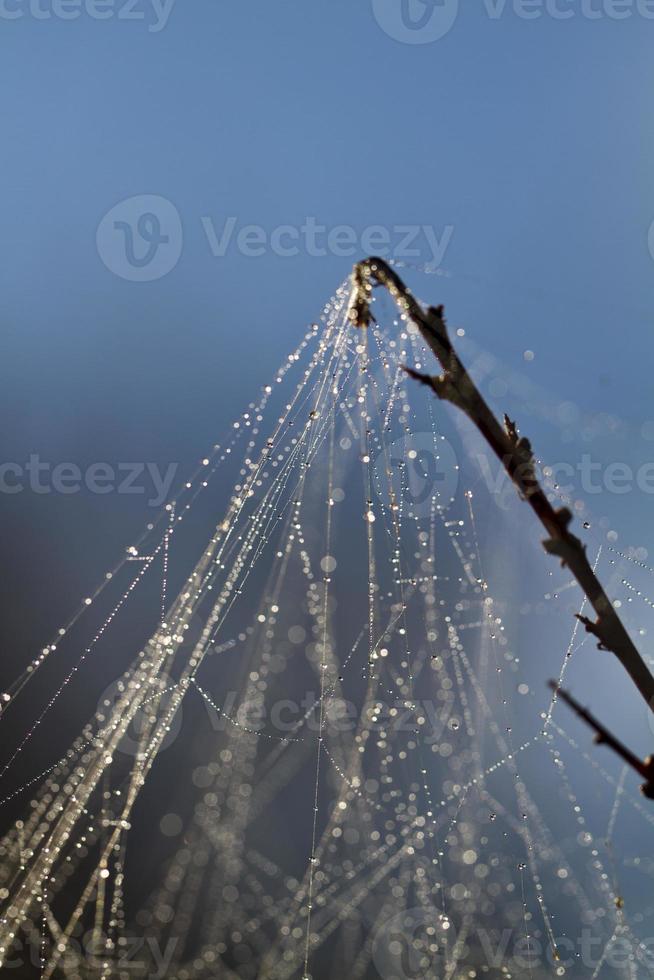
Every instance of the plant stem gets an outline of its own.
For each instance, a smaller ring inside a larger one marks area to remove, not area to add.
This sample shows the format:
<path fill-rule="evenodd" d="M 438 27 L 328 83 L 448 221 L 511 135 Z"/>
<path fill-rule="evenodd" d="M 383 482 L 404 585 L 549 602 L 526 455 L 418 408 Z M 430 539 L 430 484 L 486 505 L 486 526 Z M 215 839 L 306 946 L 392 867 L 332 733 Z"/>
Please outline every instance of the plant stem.
<path fill-rule="evenodd" d="M 466 414 L 501 462 L 521 497 L 529 504 L 549 535 L 543 543 L 547 552 L 558 557 L 573 575 L 596 613 L 595 621 L 579 616 L 585 628 L 597 638 L 600 649 L 610 650 L 627 671 L 649 707 L 654 707 L 654 678 L 628 634 L 621 620 L 589 563 L 584 545 L 568 528 L 573 516 L 566 507 L 554 509 L 536 477 L 533 454 L 529 440 L 519 435 L 516 424 L 505 415 L 503 425 L 497 420 L 459 358 L 450 340 L 442 306 L 423 309 L 397 274 L 383 259 L 373 257 L 355 265 L 352 276 L 353 288 L 349 316 L 356 327 L 367 327 L 374 318 L 369 309 L 374 283 L 387 289 L 406 318 L 416 325 L 423 339 L 441 365 L 442 375 L 432 376 L 405 368 L 411 377 L 429 386 L 439 398 L 450 402 Z"/>

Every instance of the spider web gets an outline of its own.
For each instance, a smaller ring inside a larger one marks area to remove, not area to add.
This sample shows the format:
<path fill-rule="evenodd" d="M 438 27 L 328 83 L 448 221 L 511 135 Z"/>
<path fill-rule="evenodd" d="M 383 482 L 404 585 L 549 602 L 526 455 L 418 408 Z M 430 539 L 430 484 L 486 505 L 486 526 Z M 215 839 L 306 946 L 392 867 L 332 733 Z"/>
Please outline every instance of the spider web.
<path fill-rule="evenodd" d="M 654 864 L 630 843 L 654 817 L 621 768 L 589 747 L 544 692 L 544 679 L 595 653 L 568 611 L 584 609 L 576 589 L 563 571 L 546 568 L 529 518 L 509 487 L 488 491 L 473 460 L 482 452 L 465 422 L 448 417 L 427 391 L 407 380 L 402 364 L 425 366 L 427 356 L 416 330 L 379 298 L 373 327 L 357 332 L 348 321 L 349 284 L 342 285 L 272 379 L 164 509 L 2 696 L 0 724 L 19 701 L 29 722 L 23 739 L 5 753 L 0 804 L 23 808 L 0 842 L 0 958 L 27 976 L 82 978 L 374 978 L 513 976 L 638 977 L 654 972 L 647 934 L 654 907 L 647 894 Z M 92 685 L 92 658 L 111 656 L 115 623 L 149 580 L 158 581 L 158 608 L 146 643 L 105 692 L 98 691 L 98 708 L 63 757 L 12 789 L 9 781 L 29 743 L 46 738 L 63 700 L 80 676 Z M 652 605 L 639 579 L 652 573 L 639 551 L 620 552 L 601 543 L 596 560 L 641 622 Z M 183 554 L 180 542 L 211 492 L 210 509 L 222 515 L 173 601 L 168 596 Z M 74 658 L 44 707 L 29 708 L 30 681 L 66 649 Z M 494 375 L 493 359 L 470 345 L 475 376 Z M 79 641 L 80 623 L 104 608 L 85 641 Z"/>

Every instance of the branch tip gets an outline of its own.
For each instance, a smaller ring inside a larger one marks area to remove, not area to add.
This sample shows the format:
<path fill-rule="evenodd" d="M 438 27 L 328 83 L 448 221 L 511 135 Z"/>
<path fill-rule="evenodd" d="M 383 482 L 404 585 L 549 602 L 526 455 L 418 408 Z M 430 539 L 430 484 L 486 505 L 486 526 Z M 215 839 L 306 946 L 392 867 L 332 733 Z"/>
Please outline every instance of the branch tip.
<path fill-rule="evenodd" d="M 543 547 L 570 570 L 596 614 L 597 622 L 581 618 L 586 629 L 597 637 L 601 647 L 611 650 L 629 674 L 648 706 L 654 703 L 654 677 L 629 635 L 589 562 L 584 545 L 569 529 L 573 516 L 568 508 L 555 509 L 538 478 L 530 441 L 519 433 L 517 424 L 506 414 L 503 426 L 491 410 L 459 357 L 448 336 L 443 305 L 424 307 L 418 302 L 392 267 L 381 257 L 369 257 L 355 266 L 352 275 L 352 296 L 349 315 L 355 326 L 368 326 L 374 319 L 369 309 L 373 284 L 385 287 L 401 311 L 403 319 L 413 323 L 442 368 L 442 374 L 433 376 L 408 368 L 404 369 L 410 377 L 432 388 L 437 396 L 452 403 L 468 417 L 503 465 L 521 498 L 529 504 L 549 535 Z"/>
<path fill-rule="evenodd" d="M 647 798 L 654 799 L 654 757 L 649 757 L 643 762 L 622 743 L 600 722 L 567 691 L 561 686 L 560 682 L 550 681 L 549 686 L 554 692 L 554 697 L 559 697 L 573 710 L 576 715 L 595 731 L 594 742 L 598 745 L 605 745 L 617 754 L 624 762 L 646 780 L 641 786 L 641 791 Z"/>

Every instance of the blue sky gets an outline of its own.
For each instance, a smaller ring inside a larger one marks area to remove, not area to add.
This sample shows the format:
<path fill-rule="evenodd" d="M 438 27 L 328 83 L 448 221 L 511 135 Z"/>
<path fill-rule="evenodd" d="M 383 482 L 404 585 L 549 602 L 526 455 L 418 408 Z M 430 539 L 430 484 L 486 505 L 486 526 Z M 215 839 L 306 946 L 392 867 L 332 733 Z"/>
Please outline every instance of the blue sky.
<path fill-rule="evenodd" d="M 111 20 L 95 20 L 82 9 L 77 20 L 36 19 L 25 5 L 20 18 L 3 22 L 2 39 L 5 202 L 3 209 L 3 311 L 10 354 L 56 343 L 43 373 L 92 366 L 94 344 L 116 339 L 116 366 L 156 360 L 162 344 L 181 342 L 190 362 L 181 386 L 225 352 L 240 361 L 255 337 L 266 358 L 299 331 L 350 268 L 347 257 L 245 257 L 232 246 L 223 259 L 213 258 L 201 220 L 209 217 L 219 231 L 228 215 L 271 232 L 282 224 L 300 225 L 308 215 L 327 227 L 419 224 L 454 229 L 443 265 L 460 278 L 447 296 L 451 312 L 507 351 L 538 346 L 544 375 L 560 374 L 562 388 L 575 383 L 581 358 L 587 358 L 587 381 L 610 362 L 618 384 L 638 367 L 623 338 L 644 352 L 648 337 L 653 262 L 646 242 L 654 210 L 652 183 L 651 41 L 654 25 L 634 11 L 628 20 L 584 19 L 580 2 L 571 20 L 523 20 L 508 4 L 499 20 L 489 17 L 483 2 L 466 4 L 448 35 L 430 44 L 402 44 L 381 30 L 370 2 L 246 4 L 177 0 L 163 29 L 153 34 L 154 11 L 140 0 L 144 20 L 120 20 L 118 0 Z M 172 273 L 149 284 L 123 281 L 102 264 L 96 246 L 96 228 L 109 208 L 134 195 L 160 195 L 174 204 L 183 225 L 183 252 Z M 569 366 L 545 352 L 544 333 L 552 348 L 564 340 L 569 347 Z"/>

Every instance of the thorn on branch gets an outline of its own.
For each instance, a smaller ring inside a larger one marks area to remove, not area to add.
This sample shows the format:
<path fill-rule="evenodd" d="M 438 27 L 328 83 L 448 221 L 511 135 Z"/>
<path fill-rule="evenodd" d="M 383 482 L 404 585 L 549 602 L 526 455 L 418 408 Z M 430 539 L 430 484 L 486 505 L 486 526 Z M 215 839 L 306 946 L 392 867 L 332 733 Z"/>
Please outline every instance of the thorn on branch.
<path fill-rule="evenodd" d="M 444 327 L 446 326 L 446 322 L 444 313 L 445 309 L 444 304 L 440 304 L 437 306 L 428 306 L 428 314 L 437 318 L 442 322 Z"/>
<path fill-rule="evenodd" d="M 577 619 L 580 621 L 585 628 L 587 632 L 595 636 L 598 641 L 598 649 L 605 651 L 611 650 L 605 639 L 603 625 L 600 619 L 593 621 L 587 617 L 580 614 L 575 614 Z"/>
<path fill-rule="evenodd" d="M 410 377 L 418 382 L 433 388 L 435 379 L 434 377 L 426 373 L 420 372 L 408 366 L 402 365 L 402 370 Z"/>
<path fill-rule="evenodd" d="M 412 368 L 404 365 L 403 369 L 409 376 L 421 383 L 426 385 L 432 389 L 438 398 L 442 400 L 448 401 L 465 411 L 466 409 L 465 397 L 461 391 L 447 373 L 439 376 L 432 376 L 425 373 L 419 372 Z"/>
<path fill-rule="evenodd" d="M 515 446 L 517 446 L 519 439 L 519 435 L 516 423 L 505 413 L 504 416 L 504 424 L 507 435 L 511 443 Z"/>
<path fill-rule="evenodd" d="M 538 481 L 536 476 L 534 456 L 530 440 L 520 436 L 517 425 L 508 415 L 504 414 L 503 418 L 505 430 L 512 459 L 513 468 L 512 477 L 522 499 L 527 500 L 529 496 L 539 489 Z"/>
<path fill-rule="evenodd" d="M 429 306 L 427 309 L 427 315 L 430 322 L 430 325 L 442 343 L 450 347 L 450 343 L 445 316 L 445 308 L 443 304 L 436 306 Z"/>
<path fill-rule="evenodd" d="M 560 558 L 562 567 L 568 564 L 569 559 L 567 554 L 568 550 L 566 544 L 558 539 L 548 539 L 543 542 L 543 546 L 546 552 L 549 554 Z"/>

